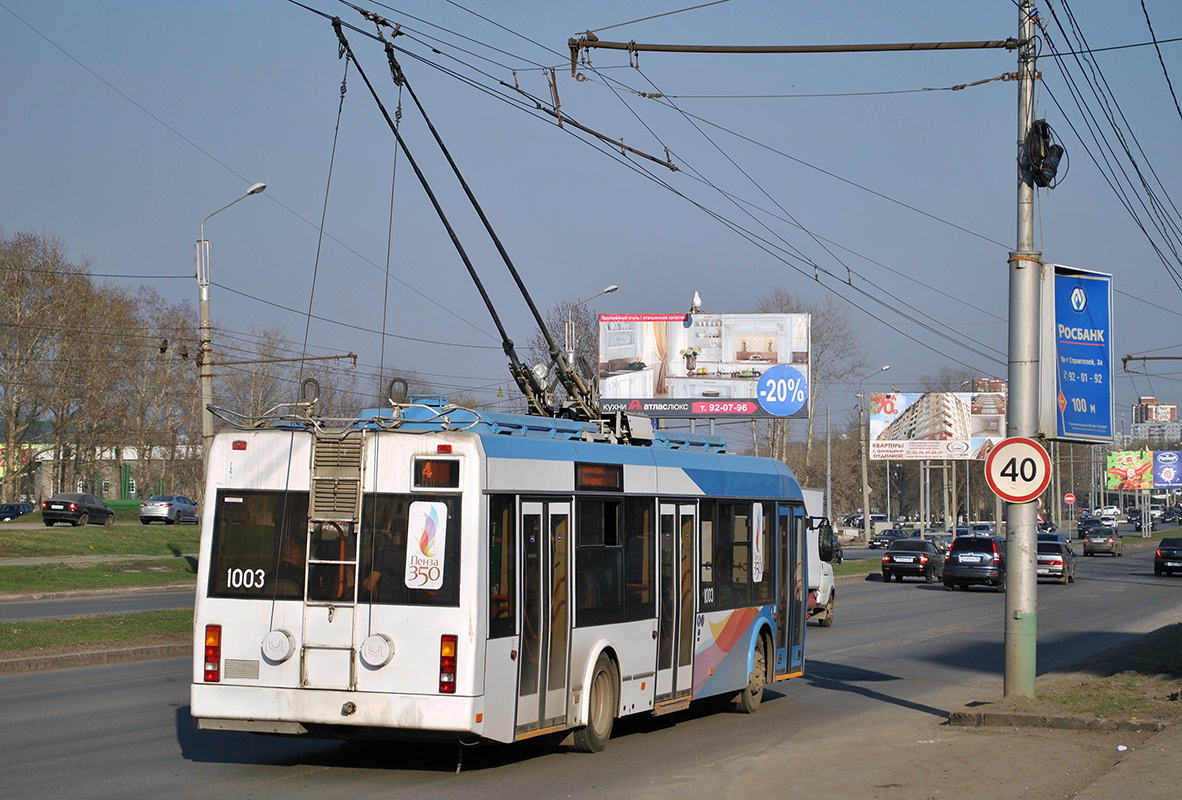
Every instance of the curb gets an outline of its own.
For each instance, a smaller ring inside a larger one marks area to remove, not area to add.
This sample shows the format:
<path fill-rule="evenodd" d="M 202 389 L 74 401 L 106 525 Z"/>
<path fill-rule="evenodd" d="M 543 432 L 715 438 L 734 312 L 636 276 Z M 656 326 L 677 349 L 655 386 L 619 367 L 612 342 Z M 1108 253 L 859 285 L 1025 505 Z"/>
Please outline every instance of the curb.
<path fill-rule="evenodd" d="M 181 583 L 165 584 L 153 586 L 119 587 L 104 589 L 69 590 L 47 592 L 30 592 L 19 594 L 0 594 L 0 603 L 85 597 L 113 596 L 118 595 L 163 593 L 195 591 L 196 581 Z"/>
<path fill-rule="evenodd" d="M 1041 715 L 1035 714 L 961 710 L 952 712 L 949 716 L 948 725 L 960 727 L 1027 727 L 1072 730 L 1135 732 L 1142 731 L 1162 731 L 1167 727 L 1166 723 L 1138 720 L 1118 720 L 1105 718 L 1063 715 Z"/>
<path fill-rule="evenodd" d="M 193 647 L 191 643 L 179 644 L 154 645 L 44 656 L 36 656 L 14 659 L 0 660 L 0 673 L 22 673 L 54 669 L 124 663 L 158 659 L 188 657 L 192 657 Z"/>

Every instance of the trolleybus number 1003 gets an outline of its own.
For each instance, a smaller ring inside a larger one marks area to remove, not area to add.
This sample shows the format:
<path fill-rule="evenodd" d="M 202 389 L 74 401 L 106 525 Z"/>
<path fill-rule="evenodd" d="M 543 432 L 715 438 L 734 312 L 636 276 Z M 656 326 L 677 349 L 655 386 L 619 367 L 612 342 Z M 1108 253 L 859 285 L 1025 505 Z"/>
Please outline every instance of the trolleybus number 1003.
<path fill-rule="evenodd" d="M 265 583 L 266 573 L 264 569 L 248 569 L 232 568 L 227 570 L 227 585 L 233 588 L 255 588 L 262 589 Z"/>

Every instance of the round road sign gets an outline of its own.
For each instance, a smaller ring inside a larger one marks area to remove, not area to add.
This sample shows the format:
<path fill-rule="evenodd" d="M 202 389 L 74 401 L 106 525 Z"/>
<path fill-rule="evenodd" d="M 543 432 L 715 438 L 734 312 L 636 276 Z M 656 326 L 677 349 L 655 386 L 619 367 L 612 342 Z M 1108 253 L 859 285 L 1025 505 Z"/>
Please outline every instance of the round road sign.
<path fill-rule="evenodd" d="M 1064 497 L 1065 504 L 1069 505 L 1073 505 L 1075 502 L 1075 495 L 1072 493 L 1067 493 Z"/>
<path fill-rule="evenodd" d="M 1036 441 L 1023 437 L 1012 437 L 1002 441 L 990 452 L 985 465 L 986 478 L 992 490 L 1000 497 L 1010 502 L 1021 503 L 1032 501 L 1046 489 L 1050 479 L 1050 458 L 1046 450 Z"/>

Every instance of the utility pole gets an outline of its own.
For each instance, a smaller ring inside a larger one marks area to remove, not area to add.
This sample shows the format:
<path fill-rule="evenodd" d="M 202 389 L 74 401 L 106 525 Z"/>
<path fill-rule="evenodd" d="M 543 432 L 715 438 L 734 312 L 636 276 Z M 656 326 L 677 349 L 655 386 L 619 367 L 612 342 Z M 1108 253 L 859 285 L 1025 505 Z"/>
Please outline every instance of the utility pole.
<path fill-rule="evenodd" d="M 1019 80 L 1017 222 L 1016 248 L 1009 256 L 1009 312 L 1008 347 L 1009 413 L 1007 417 L 1007 437 L 1036 437 L 1038 421 L 1038 389 L 1040 308 L 1041 254 L 1033 250 L 1034 218 L 1033 214 L 1034 184 L 1030 171 L 1023 166 L 1025 145 L 1034 114 L 1034 85 L 1036 62 L 1035 26 L 1032 0 L 1019 0 L 1018 75 Z M 1004 659 L 1004 696 L 1033 697 L 1035 688 L 1037 615 L 1036 610 L 1036 505 L 1032 502 L 1007 504 L 1007 578 Z"/>

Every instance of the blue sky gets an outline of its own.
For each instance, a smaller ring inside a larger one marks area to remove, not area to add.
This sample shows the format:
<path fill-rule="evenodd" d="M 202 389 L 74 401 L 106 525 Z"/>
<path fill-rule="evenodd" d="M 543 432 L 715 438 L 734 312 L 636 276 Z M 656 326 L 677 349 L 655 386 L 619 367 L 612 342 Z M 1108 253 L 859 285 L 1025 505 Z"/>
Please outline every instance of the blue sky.
<path fill-rule="evenodd" d="M 1005 378 L 1009 251 L 1015 244 L 1017 83 L 995 80 L 958 91 L 942 90 L 1015 72 L 1017 56 L 1004 50 L 895 54 L 789 55 L 638 55 L 636 67 L 620 52 L 595 51 L 581 81 L 571 78 L 566 40 L 589 29 L 605 40 L 715 44 L 812 44 L 994 40 L 1017 35 L 1014 2 L 796 2 L 739 0 L 606 30 L 608 26 L 683 7 L 679 3 L 426 2 L 367 6 L 409 31 L 396 39 L 404 72 L 488 213 L 540 308 L 589 296 L 611 282 L 621 289 L 592 303 L 598 313 L 680 312 L 698 290 L 709 312 L 747 312 L 773 286 L 814 302 L 829 294 L 848 301 L 872 364 L 892 364 L 866 388 L 911 390 L 944 365 Z M 394 142 L 356 71 L 351 68 L 333 157 L 343 66 L 329 22 L 284 0 L 187 3 L 0 0 L 0 227 L 54 233 L 96 272 L 196 302 L 193 251 L 202 218 L 262 180 L 269 188 L 210 220 L 205 230 L 214 247 L 212 309 L 227 347 L 244 344 L 261 325 L 277 324 L 297 343 L 307 334 L 310 355 L 354 351 L 370 373 L 381 359 L 387 251 L 392 275 L 385 321 L 385 363 L 488 397 L 513 391 L 494 326 L 403 157 L 397 161 L 393 223 L 390 208 Z M 1071 166 L 1058 189 L 1039 191 L 1035 242 L 1046 260 L 1115 275 L 1115 354 L 1177 354 L 1179 288 L 1101 174 L 1071 128 L 1084 122 L 1056 59 L 1043 58 L 1038 106 L 1067 149 Z M 1164 75 L 1182 85 L 1182 42 L 1153 47 L 1137 47 L 1096 54 L 1103 76 L 1165 193 L 1179 193 L 1182 124 Z M 525 308 L 404 93 L 403 134 L 436 188 L 516 341 L 522 347 L 533 333 Z M 1141 0 L 1074 1 L 1070 10 L 1092 49 L 1150 40 Z M 524 109 L 509 83 L 546 102 L 551 94 L 540 66 L 554 66 L 562 111 L 585 125 L 655 156 L 669 151 L 678 173 L 616 153 Z M 1177 403 L 1179 380 L 1171 362 L 1157 362 L 1135 377 L 1116 369 L 1117 417 L 1143 393 Z M 357 33 L 347 35 L 391 112 L 399 102 L 379 44 Z M 1171 0 L 1144 0 L 1158 40 L 1182 37 L 1182 7 Z M 371 31 L 353 9 L 326 0 L 307 4 Z M 848 416 L 858 376 L 823 401 Z M 760 247 L 712 214 L 773 243 Z M 1049 36 L 1061 51 L 1071 46 L 1052 23 Z M 476 88 L 431 65 L 469 76 Z"/>

